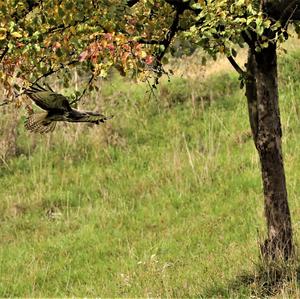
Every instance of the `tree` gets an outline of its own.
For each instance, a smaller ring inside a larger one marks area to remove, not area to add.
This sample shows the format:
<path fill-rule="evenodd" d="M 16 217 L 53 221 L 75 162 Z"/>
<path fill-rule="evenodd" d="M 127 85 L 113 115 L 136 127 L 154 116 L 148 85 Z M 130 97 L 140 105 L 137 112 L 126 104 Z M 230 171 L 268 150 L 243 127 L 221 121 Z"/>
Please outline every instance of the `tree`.
<path fill-rule="evenodd" d="M 105 76 L 111 67 L 115 66 L 122 75 L 131 74 L 145 80 L 154 73 L 156 80 L 165 73 L 164 60 L 176 38 L 186 39 L 191 43 L 202 48 L 214 57 L 219 53 L 226 55 L 228 59 L 240 76 L 241 86 L 245 86 L 245 92 L 248 104 L 250 123 L 254 142 L 260 158 L 263 183 L 268 236 L 261 247 L 264 257 L 273 260 L 279 258 L 289 259 L 293 253 L 293 237 L 290 213 L 288 203 L 281 143 L 282 136 L 278 100 L 277 65 L 277 44 L 288 38 L 287 28 L 290 23 L 300 19 L 300 1 L 274 0 L 217 0 L 126 0 L 121 1 L 111 0 L 90 1 L 74 0 L 10 0 L 0 2 L 0 60 L 1 64 L 0 79 L 12 99 L 16 87 L 20 96 L 27 87 L 63 69 L 67 82 L 70 70 L 77 66 L 92 74 L 89 83 L 93 87 L 93 79 L 98 76 Z M 248 60 L 244 71 L 235 61 L 236 47 L 245 45 L 249 48 Z"/>

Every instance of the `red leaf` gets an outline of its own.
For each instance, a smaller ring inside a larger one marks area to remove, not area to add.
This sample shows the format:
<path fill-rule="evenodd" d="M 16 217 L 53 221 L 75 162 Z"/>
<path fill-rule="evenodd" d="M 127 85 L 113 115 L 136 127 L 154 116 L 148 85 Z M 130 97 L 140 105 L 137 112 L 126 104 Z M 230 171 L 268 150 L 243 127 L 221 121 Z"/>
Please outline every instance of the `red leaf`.
<path fill-rule="evenodd" d="M 150 55 L 147 55 L 146 59 L 145 57 L 145 62 L 147 65 L 151 65 L 153 63 L 154 59 L 154 57 Z"/>
<path fill-rule="evenodd" d="M 86 60 L 87 60 L 87 59 L 89 55 L 88 51 L 86 50 L 82 52 L 79 56 L 79 61 L 82 62 Z"/>

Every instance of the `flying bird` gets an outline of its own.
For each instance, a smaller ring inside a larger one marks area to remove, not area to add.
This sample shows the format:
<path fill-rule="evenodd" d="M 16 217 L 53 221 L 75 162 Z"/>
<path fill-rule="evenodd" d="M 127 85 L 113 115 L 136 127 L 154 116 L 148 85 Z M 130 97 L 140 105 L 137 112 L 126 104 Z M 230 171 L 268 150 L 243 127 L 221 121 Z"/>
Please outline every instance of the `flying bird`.
<path fill-rule="evenodd" d="M 51 132 L 55 129 L 56 124 L 58 121 L 73 122 L 86 122 L 96 124 L 104 123 L 104 122 L 113 117 L 107 117 L 99 113 L 88 111 L 83 111 L 72 108 L 68 98 L 60 94 L 56 93 L 52 90 L 48 90 L 43 87 L 39 85 L 34 85 L 27 89 L 25 93 L 35 104 L 47 112 L 42 112 L 34 113 L 32 109 L 25 121 L 25 128 L 30 131 L 41 134 Z"/>

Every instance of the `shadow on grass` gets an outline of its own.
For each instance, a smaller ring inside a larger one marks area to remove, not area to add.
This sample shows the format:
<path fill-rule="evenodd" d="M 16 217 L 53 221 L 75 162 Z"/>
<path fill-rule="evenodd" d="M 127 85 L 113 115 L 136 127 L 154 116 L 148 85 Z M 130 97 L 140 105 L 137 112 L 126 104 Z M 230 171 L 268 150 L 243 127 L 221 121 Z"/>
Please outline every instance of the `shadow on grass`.
<path fill-rule="evenodd" d="M 296 297 L 300 296 L 299 283 L 300 285 L 300 265 L 294 261 L 287 264 L 275 263 L 267 265 L 265 264 L 257 266 L 253 272 L 243 273 L 232 280 L 226 285 L 218 286 L 214 286 L 198 296 L 201 298 L 247 298 L 251 297 L 258 298 L 263 298 L 275 296 L 280 294 L 289 297 Z"/>

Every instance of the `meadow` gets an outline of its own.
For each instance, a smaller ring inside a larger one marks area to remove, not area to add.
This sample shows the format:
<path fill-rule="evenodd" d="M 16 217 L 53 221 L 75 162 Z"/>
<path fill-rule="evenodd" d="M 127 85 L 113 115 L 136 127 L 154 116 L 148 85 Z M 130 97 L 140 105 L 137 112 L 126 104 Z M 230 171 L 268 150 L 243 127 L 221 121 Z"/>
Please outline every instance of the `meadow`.
<path fill-rule="evenodd" d="M 261 177 L 258 158 L 250 133 L 246 100 L 239 86 L 238 76 L 228 67 L 217 67 L 218 63 L 209 68 L 215 71 L 193 76 L 187 74 L 171 76 L 170 82 L 163 80 L 153 96 L 147 84 L 133 82 L 115 75 L 111 79 L 99 81 L 100 92 L 93 92 L 84 98 L 81 107 L 99 110 L 115 118 L 101 126 L 59 124 L 52 135 L 36 135 L 25 131 L 23 126 L 25 111 L 7 112 L 1 121 L 0 202 L 0 297 L 191 297 L 196 298 L 262 296 L 263 288 L 255 278 L 259 269 L 259 244 L 265 233 Z M 300 100 L 300 51 L 296 49 L 280 56 L 280 103 L 283 131 L 283 146 L 289 197 L 295 236 L 297 240 L 300 218 L 299 187 L 300 181 Z M 297 278 L 283 285 L 277 296 L 299 296 Z M 15 147 L 12 155 L 7 154 L 7 146 L 13 140 Z M 250 274 L 255 277 L 244 284 Z"/>

